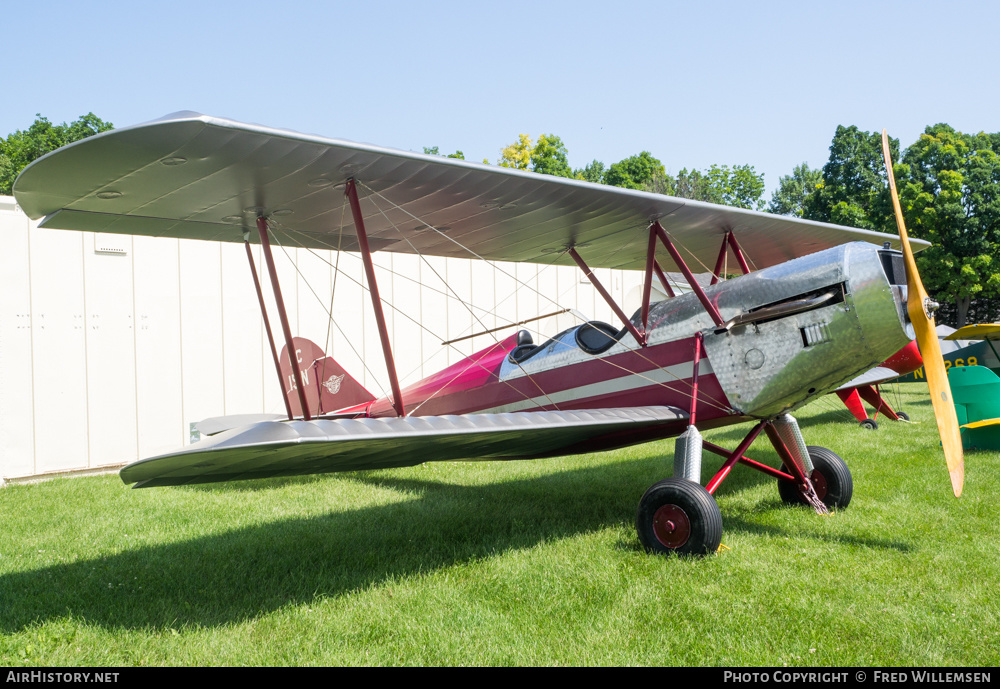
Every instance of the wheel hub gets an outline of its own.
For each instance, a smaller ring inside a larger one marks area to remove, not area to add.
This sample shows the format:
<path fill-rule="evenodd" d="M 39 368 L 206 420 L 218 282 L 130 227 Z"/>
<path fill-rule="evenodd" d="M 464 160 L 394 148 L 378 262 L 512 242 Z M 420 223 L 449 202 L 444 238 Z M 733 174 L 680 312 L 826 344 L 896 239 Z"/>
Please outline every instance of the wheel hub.
<path fill-rule="evenodd" d="M 810 476 L 811 481 L 816 495 L 820 500 L 824 500 L 828 491 L 827 481 L 820 471 L 814 469 Z"/>
<path fill-rule="evenodd" d="M 658 541 L 665 547 L 674 549 L 682 547 L 689 540 L 691 533 L 690 521 L 684 510 L 675 504 L 667 504 L 657 509 L 653 521 L 653 532 Z"/>

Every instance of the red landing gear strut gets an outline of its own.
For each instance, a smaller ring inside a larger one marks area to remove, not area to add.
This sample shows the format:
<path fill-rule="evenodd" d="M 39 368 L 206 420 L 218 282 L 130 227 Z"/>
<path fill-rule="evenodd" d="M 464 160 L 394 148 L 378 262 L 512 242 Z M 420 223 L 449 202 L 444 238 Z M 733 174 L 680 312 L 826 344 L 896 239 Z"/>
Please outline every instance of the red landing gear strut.
<path fill-rule="evenodd" d="M 778 479 L 778 493 L 785 504 L 809 504 L 820 514 L 832 509 L 845 508 L 850 502 L 853 490 L 851 474 L 843 460 L 827 448 L 804 445 L 796 421 L 790 416 L 784 415 L 774 419 L 758 422 L 733 452 L 704 440 L 703 448 L 723 457 L 727 460 L 705 487 L 685 478 L 676 477 L 663 480 L 650 487 L 640 501 L 636 519 L 636 526 L 640 541 L 648 551 L 663 554 L 685 554 L 702 555 L 715 552 L 721 543 L 722 525 L 721 514 L 713 495 L 734 466 L 739 463 Z M 762 432 L 766 434 L 782 461 L 781 469 L 776 469 L 746 457 L 744 453 Z"/>

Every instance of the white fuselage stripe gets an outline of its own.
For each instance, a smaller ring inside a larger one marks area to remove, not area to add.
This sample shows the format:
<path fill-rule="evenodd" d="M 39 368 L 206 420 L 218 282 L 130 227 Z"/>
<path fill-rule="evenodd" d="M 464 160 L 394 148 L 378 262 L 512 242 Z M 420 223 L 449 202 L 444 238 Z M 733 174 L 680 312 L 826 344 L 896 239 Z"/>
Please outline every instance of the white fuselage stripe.
<path fill-rule="evenodd" d="M 482 410 L 476 413 L 496 413 L 520 411 L 565 403 L 581 399 L 595 397 L 664 384 L 690 381 L 693 375 L 693 360 L 663 368 L 646 371 L 641 374 L 626 374 L 616 378 L 580 386 Z M 707 358 L 699 361 L 699 376 L 712 374 L 713 370 Z"/>

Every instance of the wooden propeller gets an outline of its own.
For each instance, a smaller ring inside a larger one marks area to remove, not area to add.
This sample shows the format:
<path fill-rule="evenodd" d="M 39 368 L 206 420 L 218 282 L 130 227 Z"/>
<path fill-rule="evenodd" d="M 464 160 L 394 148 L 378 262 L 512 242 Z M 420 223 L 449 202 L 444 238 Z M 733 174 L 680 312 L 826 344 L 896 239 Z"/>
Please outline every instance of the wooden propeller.
<path fill-rule="evenodd" d="M 944 364 L 932 311 L 929 307 L 933 305 L 921 282 L 906 230 L 896 188 L 889 148 L 887 133 L 883 129 L 882 134 L 883 153 L 889 182 L 895 217 L 899 232 L 906 269 L 907 281 L 907 308 L 923 361 L 941 441 L 955 497 L 961 496 L 964 480 L 964 457 L 959 426 Z"/>

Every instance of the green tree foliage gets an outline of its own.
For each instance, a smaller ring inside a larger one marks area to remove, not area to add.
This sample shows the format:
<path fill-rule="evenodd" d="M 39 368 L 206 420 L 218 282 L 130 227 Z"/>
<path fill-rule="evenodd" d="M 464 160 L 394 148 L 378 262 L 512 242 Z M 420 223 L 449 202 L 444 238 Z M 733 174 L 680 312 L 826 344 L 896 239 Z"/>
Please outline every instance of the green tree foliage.
<path fill-rule="evenodd" d="M 604 175 L 604 183 L 615 186 L 638 190 L 642 190 L 646 184 L 653 182 L 658 176 L 665 178 L 666 174 L 663 164 L 646 150 L 638 154 L 613 164 L 607 170 Z"/>
<path fill-rule="evenodd" d="M 17 175 L 30 163 L 43 155 L 60 147 L 104 131 L 113 130 L 113 124 L 103 121 L 92 113 L 88 114 L 69 124 L 65 123 L 54 125 L 47 119 L 38 114 L 34 123 L 26 130 L 19 130 L 0 140 L 0 194 L 10 195 Z"/>
<path fill-rule="evenodd" d="M 765 189 L 763 173 L 757 174 L 752 165 L 737 165 L 732 168 L 713 164 L 707 172 L 682 169 L 674 179 L 668 180 L 667 191 L 660 192 L 701 201 L 750 209 L 762 210 L 764 203 L 762 197 Z"/>
<path fill-rule="evenodd" d="M 764 206 L 763 195 L 765 188 L 763 173 L 757 174 L 752 165 L 738 165 L 730 169 L 727 165 L 719 166 L 713 164 L 707 174 L 709 182 L 709 188 L 713 196 L 713 202 L 736 207 L 755 210 L 763 210 Z"/>
<path fill-rule="evenodd" d="M 663 169 L 658 169 L 654 171 L 652 176 L 642 184 L 642 190 L 648 192 L 673 196 L 677 196 L 676 190 L 677 180 Z"/>
<path fill-rule="evenodd" d="M 570 178 L 574 176 L 568 163 L 567 150 L 560 137 L 553 134 L 542 134 L 530 154 L 531 170 L 538 173 Z"/>
<path fill-rule="evenodd" d="M 996 134 L 967 135 L 957 132 L 945 123 L 927 127 L 919 140 L 907 149 L 895 171 L 900 184 L 900 198 L 908 228 L 913 236 L 931 241 L 933 246 L 916 256 L 925 287 L 940 301 L 955 301 L 959 326 L 964 325 L 971 300 L 978 297 L 994 297 L 1000 294 L 1000 139 Z"/>
<path fill-rule="evenodd" d="M 604 183 L 605 168 L 604 163 L 595 159 L 588 165 L 581 169 L 574 170 L 573 173 L 574 178 L 594 183 Z"/>
<path fill-rule="evenodd" d="M 944 123 L 928 127 L 920 138 L 899 157 L 899 141 L 889 139 L 904 217 L 912 236 L 932 241 L 932 247 L 916 255 L 924 285 L 937 301 L 955 303 L 958 325 L 963 325 L 972 299 L 1000 297 L 1000 133 L 969 135 L 958 132 Z M 831 144 L 829 161 L 822 169 L 822 180 L 801 203 L 803 217 L 857 227 L 897 233 L 882 155 L 880 134 L 839 126 Z M 808 180 L 805 170 L 796 169 L 791 178 L 785 178 L 770 207 L 778 213 L 795 208 L 799 179 Z"/>
<path fill-rule="evenodd" d="M 678 174 L 674 182 L 674 188 L 672 194 L 678 197 L 705 201 L 709 201 L 712 195 L 708 188 L 709 182 L 706 176 L 696 169 L 688 170 L 684 167 Z"/>
<path fill-rule="evenodd" d="M 442 155 L 439 150 L 439 146 L 434 146 L 432 147 L 423 147 L 424 154 L 429 155 Z M 457 151 L 454 153 L 450 154 L 444 157 L 455 159 L 459 159 L 463 160 L 465 159 L 463 151 Z"/>
<path fill-rule="evenodd" d="M 803 217 L 810 219 L 867 229 L 889 232 L 895 232 L 895 223 L 892 212 L 892 205 L 886 182 L 880 134 L 860 131 L 856 126 L 847 127 L 838 126 L 831 145 L 829 162 L 823 167 L 821 184 L 805 199 Z M 899 140 L 890 139 L 890 150 L 894 161 L 898 158 Z"/>
<path fill-rule="evenodd" d="M 818 169 L 811 169 L 804 161 L 801 165 L 795 167 L 791 175 L 781 177 L 779 181 L 779 187 L 773 194 L 768 209 L 770 213 L 799 217 L 803 216 L 805 203 L 808 198 L 822 182 L 822 171 Z"/>

